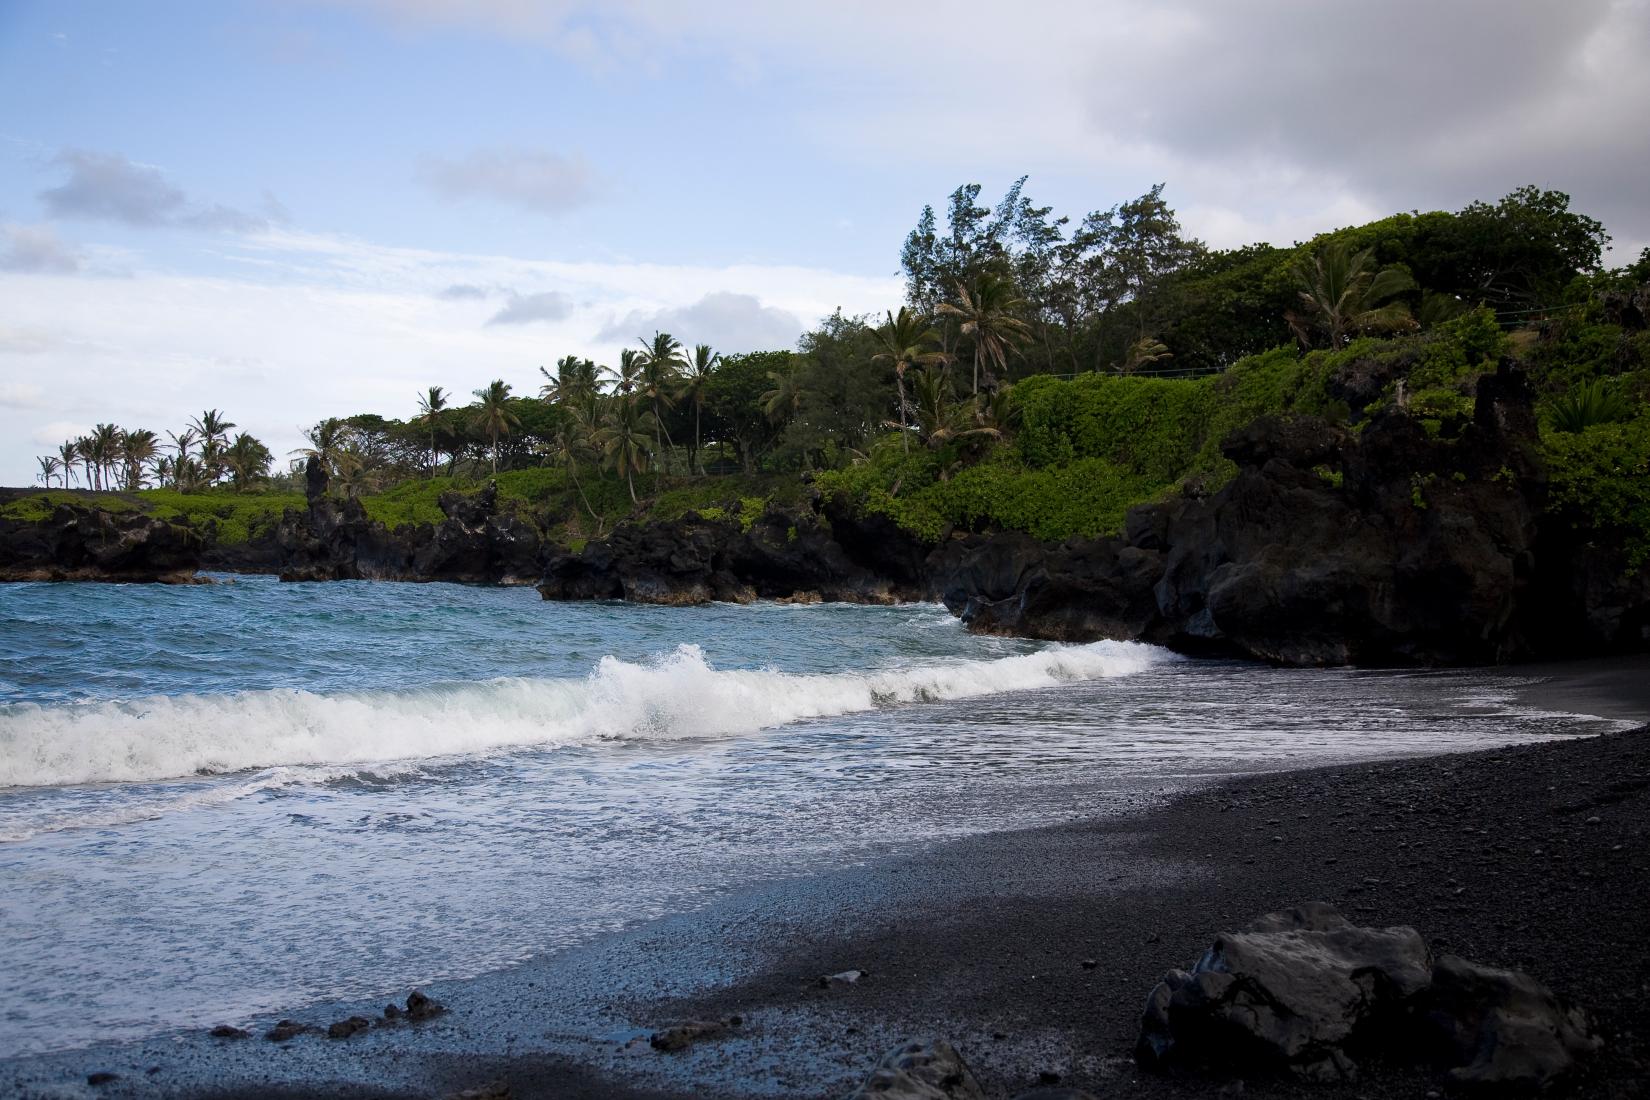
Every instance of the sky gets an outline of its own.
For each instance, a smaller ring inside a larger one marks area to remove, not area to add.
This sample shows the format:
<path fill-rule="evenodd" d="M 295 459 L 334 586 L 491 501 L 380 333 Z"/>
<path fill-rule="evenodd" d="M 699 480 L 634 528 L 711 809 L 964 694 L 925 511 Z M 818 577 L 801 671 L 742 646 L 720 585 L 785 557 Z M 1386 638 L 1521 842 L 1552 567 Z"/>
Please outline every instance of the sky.
<path fill-rule="evenodd" d="M 1074 218 L 1137 196 L 1159 181 L 1186 230 L 1216 247 L 1281 243 L 1403 210 L 1453 209 L 1530 184 L 1566 191 L 1615 238 L 1606 263 L 1630 263 L 1650 238 L 1650 0 L 1031 0 L 986 2 L 681 0 L 0 0 L 0 485 L 34 483 L 37 456 L 102 421 L 165 432 L 212 407 L 286 456 L 319 418 L 368 411 L 405 418 L 430 384 L 463 396 L 497 378 L 536 393 L 539 367 L 571 353 L 606 362 L 656 328 L 730 353 L 787 346 L 829 311 L 878 312 L 900 304 L 899 247 L 923 208 L 971 181 L 990 199 L 1027 174 L 1026 194 Z"/>

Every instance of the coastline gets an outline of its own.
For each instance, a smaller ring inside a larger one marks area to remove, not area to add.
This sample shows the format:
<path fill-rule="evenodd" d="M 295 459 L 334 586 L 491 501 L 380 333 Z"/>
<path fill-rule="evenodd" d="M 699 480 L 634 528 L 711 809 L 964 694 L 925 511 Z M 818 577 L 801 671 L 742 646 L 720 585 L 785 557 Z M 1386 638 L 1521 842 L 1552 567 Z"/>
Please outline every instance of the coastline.
<path fill-rule="evenodd" d="M 285 1044 L 208 1038 L 209 1019 L 192 1032 L 127 1044 L 0 1062 L 0 1083 L 22 1095 L 440 1096 L 504 1080 L 514 1096 L 839 1096 L 858 1082 L 887 1047 L 917 1034 L 956 1043 L 992 1095 L 1012 1096 L 1050 1073 L 1102 1095 L 1211 1096 L 1218 1085 L 1143 1076 L 1128 1057 L 1145 993 L 1165 969 L 1187 963 L 1217 934 L 1265 911 L 1316 899 L 1335 902 L 1358 923 L 1415 925 L 1437 949 L 1528 971 L 1594 1013 L 1611 1044 L 1575 1095 L 1640 1096 L 1650 1045 L 1634 1014 L 1650 983 L 1646 821 L 1650 821 L 1650 728 L 1485 752 L 1237 777 L 1161 800 L 1143 795 L 1132 810 L 1044 828 L 982 835 L 809 878 L 767 884 L 508 970 L 427 988 L 452 1011 L 434 1021 L 333 1041 L 312 1034 Z M 1527 698 L 1542 708 L 1645 719 L 1646 659 L 1533 667 Z M 730 1036 L 669 1055 L 648 1049 L 646 1034 L 678 1019 L 741 1016 Z M 1354 1086 L 1311 1089 L 1311 1096 L 1422 1096 L 1437 1083 L 1416 1071 L 1391 1069 Z M 287 1013 L 317 1025 L 383 1006 L 356 1001 Z M 860 983 L 822 990 L 819 976 L 863 969 Z M 1298 1087 L 1249 1082 L 1253 1095 L 1296 1095 Z M 96 1089 L 85 1083 L 94 1071 L 121 1075 Z"/>

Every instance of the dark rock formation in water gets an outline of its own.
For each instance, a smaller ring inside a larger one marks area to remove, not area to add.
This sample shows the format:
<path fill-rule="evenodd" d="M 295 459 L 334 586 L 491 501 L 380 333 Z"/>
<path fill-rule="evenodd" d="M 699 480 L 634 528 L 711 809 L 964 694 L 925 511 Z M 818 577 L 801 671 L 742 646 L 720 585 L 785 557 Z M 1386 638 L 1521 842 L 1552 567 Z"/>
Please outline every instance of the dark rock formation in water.
<path fill-rule="evenodd" d="M 200 564 L 205 541 L 201 533 L 187 523 L 164 520 L 134 512 L 107 510 L 93 506 L 56 504 L 46 520 L 35 521 L 0 518 L 0 581 L 59 581 L 86 580 L 125 583 L 191 583 Z"/>
<path fill-rule="evenodd" d="M 1536 423 L 1521 373 L 1506 367 L 1480 381 L 1473 422 L 1457 440 L 1436 439 L 1401 411 L 1378 416 L 1356 433 L 1318 420 L 1262 418 L 1225 441 L 1224 453 L 1240 466 L 1236 478 L 1214 494 L 1136 508 L 1121 538 L 1041 545 L 1019 536 L 965 539 L 936 551 L 938 589 L 950 608 L 978 631 L 1077 641 L 1109 637 L 1145 639 L 1188 652 L 1227 653 L 1289 664 L 1467 664 L 1640 649 L 1650 646 L 1650 571 L 1630 573 L 1622 547 L 1596 532 L 1577 533 L 1545 512 L 1545 479 L 1536 451 Z"/>
<path fill-rule="evenodd" d="M 1355 927 L 1330 906 L 1315 904 L 1263 917 L 1245 931 L 1223 934 L 1189 970 L 1171 970 L 1149 996 L 1136 1054 L 1144 1067 L 1238 1076 L 1277 1073 L 1326 1082 L 1356 1080 L 1359 1060 L 1372 1056 L 1390 1062 L 1431 1061 L 1456 1083 L 1530 1092 L 1563 1077 L 1600 1046 L 1580 1012 L 1563 1006 L 1547 988 L 1527 975 L 1485 967 L 1448 955 L 1435 962 L 1415 929 Z"/>
<path fill-rule="evenodd" d="M 407 525 L 392 531 L 369 517 L 360 502 L 352 497 L 340 500 L 328 496 L 326 473 L 312 457 L 306 467 L 306 510 L 289 510 L 276 529 L 269 552 L 283 581 L 366 579 L 531 584 L 543 575 L 543 542 L 536 526 L 498 508 L 496 485 L 491 483 L 479 494 L 445 493 L 437 501 L 446 518 L 438 524 Z"/>
<path fill-rule="evenodd" d="M 749 530 L 692 516 L 667 523 L 625 526 L 576 554 L 552 553 L 540 591 L 548 599 L 623 599 L 664 604 L 764 598 L 875 601 L 939 597 L 975 631 L 1077 642 L 1107 638 L 1146 640 L 1187 652 L 1242 656 L 1291 665 L 1388 664 L 1483 664 L 1650 648 L 1650 570 L 1630 571 L 1622 540 L 1549 514 L 1532 400 L 1521 373 L 1506 363 L 1479 382 L 1473 421 L 1455 438 L 1437 438 L 1402 411 L 1387 411 L 1354 430 L 1312 418 L 1262 418 L 1226 439 L 1223 450 L 1239 471 L 1220 491 L 1135 508 L 1121 537 L 1045 544 L 1019 533 L 954 534 L 935 545 L 922 543 L 882 515 L 861 513 L 843 499 L 822 499 L 795 514 L 771 509 Z M 1339 379 L 1351 394 L 1380 391 L 1383 378 Z"/>
<path fill-rule="evenodd" d="M 690 604 L 714 601 L 748 602 L 757 599 L 889 603 L 921 597 L 919 556 L 903 567 L 895 564 L 892 578 L 884 572 L 901 540 L 866 532 L 850 523 L 834 524 L 821 513 L 770 508 L 746 529 L 730 521 L 705 519 L 693 514 L 671 522 L 622 525 L 604 540 L 588 543 L 580 553 L 552 553 L 539 591 L 549 600 L 623 599 L 657 604 Z"/>

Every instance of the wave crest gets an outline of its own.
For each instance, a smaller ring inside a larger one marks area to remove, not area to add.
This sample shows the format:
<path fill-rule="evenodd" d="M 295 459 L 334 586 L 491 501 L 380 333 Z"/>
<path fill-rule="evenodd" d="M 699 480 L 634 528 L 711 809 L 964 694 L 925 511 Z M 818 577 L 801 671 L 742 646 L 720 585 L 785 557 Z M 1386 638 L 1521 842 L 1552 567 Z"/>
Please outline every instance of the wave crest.
<path fill-rule="evenodd" d="M 604 739 L 726 737 L 803 720 L 913 703 L 966 698 L 1135 673 L 1169 656 L 1165 651 L 1137 643 L 1099 642 L 988 660 L 955 661 L 893 670 L 809 675 L 766 670 L 717 670 L 696 645 L 685 645 L 653 662 L 633 663 L 606 656 L 585 680 L 512 679 L 402 691 L 326 695 L 290 690 L 168 697 L 72 706 L 11 705 L 0 709 L 0 786 L 29 787 L 145 781 L 282 766 L 355 765 L 483 754 L 498 750 L 578 744 Z"/>

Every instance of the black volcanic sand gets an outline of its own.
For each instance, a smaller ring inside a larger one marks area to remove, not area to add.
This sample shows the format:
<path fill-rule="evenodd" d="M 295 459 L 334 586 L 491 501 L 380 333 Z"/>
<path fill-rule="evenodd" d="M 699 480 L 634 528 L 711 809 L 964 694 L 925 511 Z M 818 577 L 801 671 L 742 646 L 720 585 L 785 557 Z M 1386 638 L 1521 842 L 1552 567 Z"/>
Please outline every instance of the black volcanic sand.
<path fill-rule="evenodd" d="M 0 1064 L 0 1095 L 441 1096 L 494 1082 L 516 1097 L 838 1096 L 852 1088 L 885 1049 L 910 1036 L 940 1036 L 957 1044 L 992 1096 L 1010 1096 L 1052 1076 L 1105 1097 L 1232 1096 L 1219 1082 L 1161 1079 L 1140 1073 L 1129 1059 L 1143 998 L 1163 970 L 1195 959 L 1216 932 L 1301 901 L 1330 900 L 1359 922 L 1417 926 L 1436 950 L 1530 972 L 1594 1014 L 1608 1048 L 1563 1096 L 1650 1097 L 1650 726 L 1626 732 L 1469 754 L 1239 778 L 1129 813 L 1063 826 L 983 836 L 841 872 L 751 890 L 506 972 L 429 987 L 452 1011 L 430 1023 L 377 1029 L 351 1039 L 210 1040 L 204 1030 L 227 1021 L 265 1030 L 272 1021 L 203 1020 L 196 1033 Z M 1352 1086 L 1246 1081 L 1244 1096 L 1419 1097 L 1449 1092 L 1425 1071 L 1377 1064 Z M 674 1020 L 742 1017 L 727 1035 L 670 1055 L 649 1049 L 646 1034 Z M 384 998 L 287 1013 L 315 1025 L 383 1006 Z M 855 968 L 866 973 L 858 983 L 822 989 L 819 976 Z M 84 1082 L 99 1070 L 120 1076 L 94 1088 Z"/>

